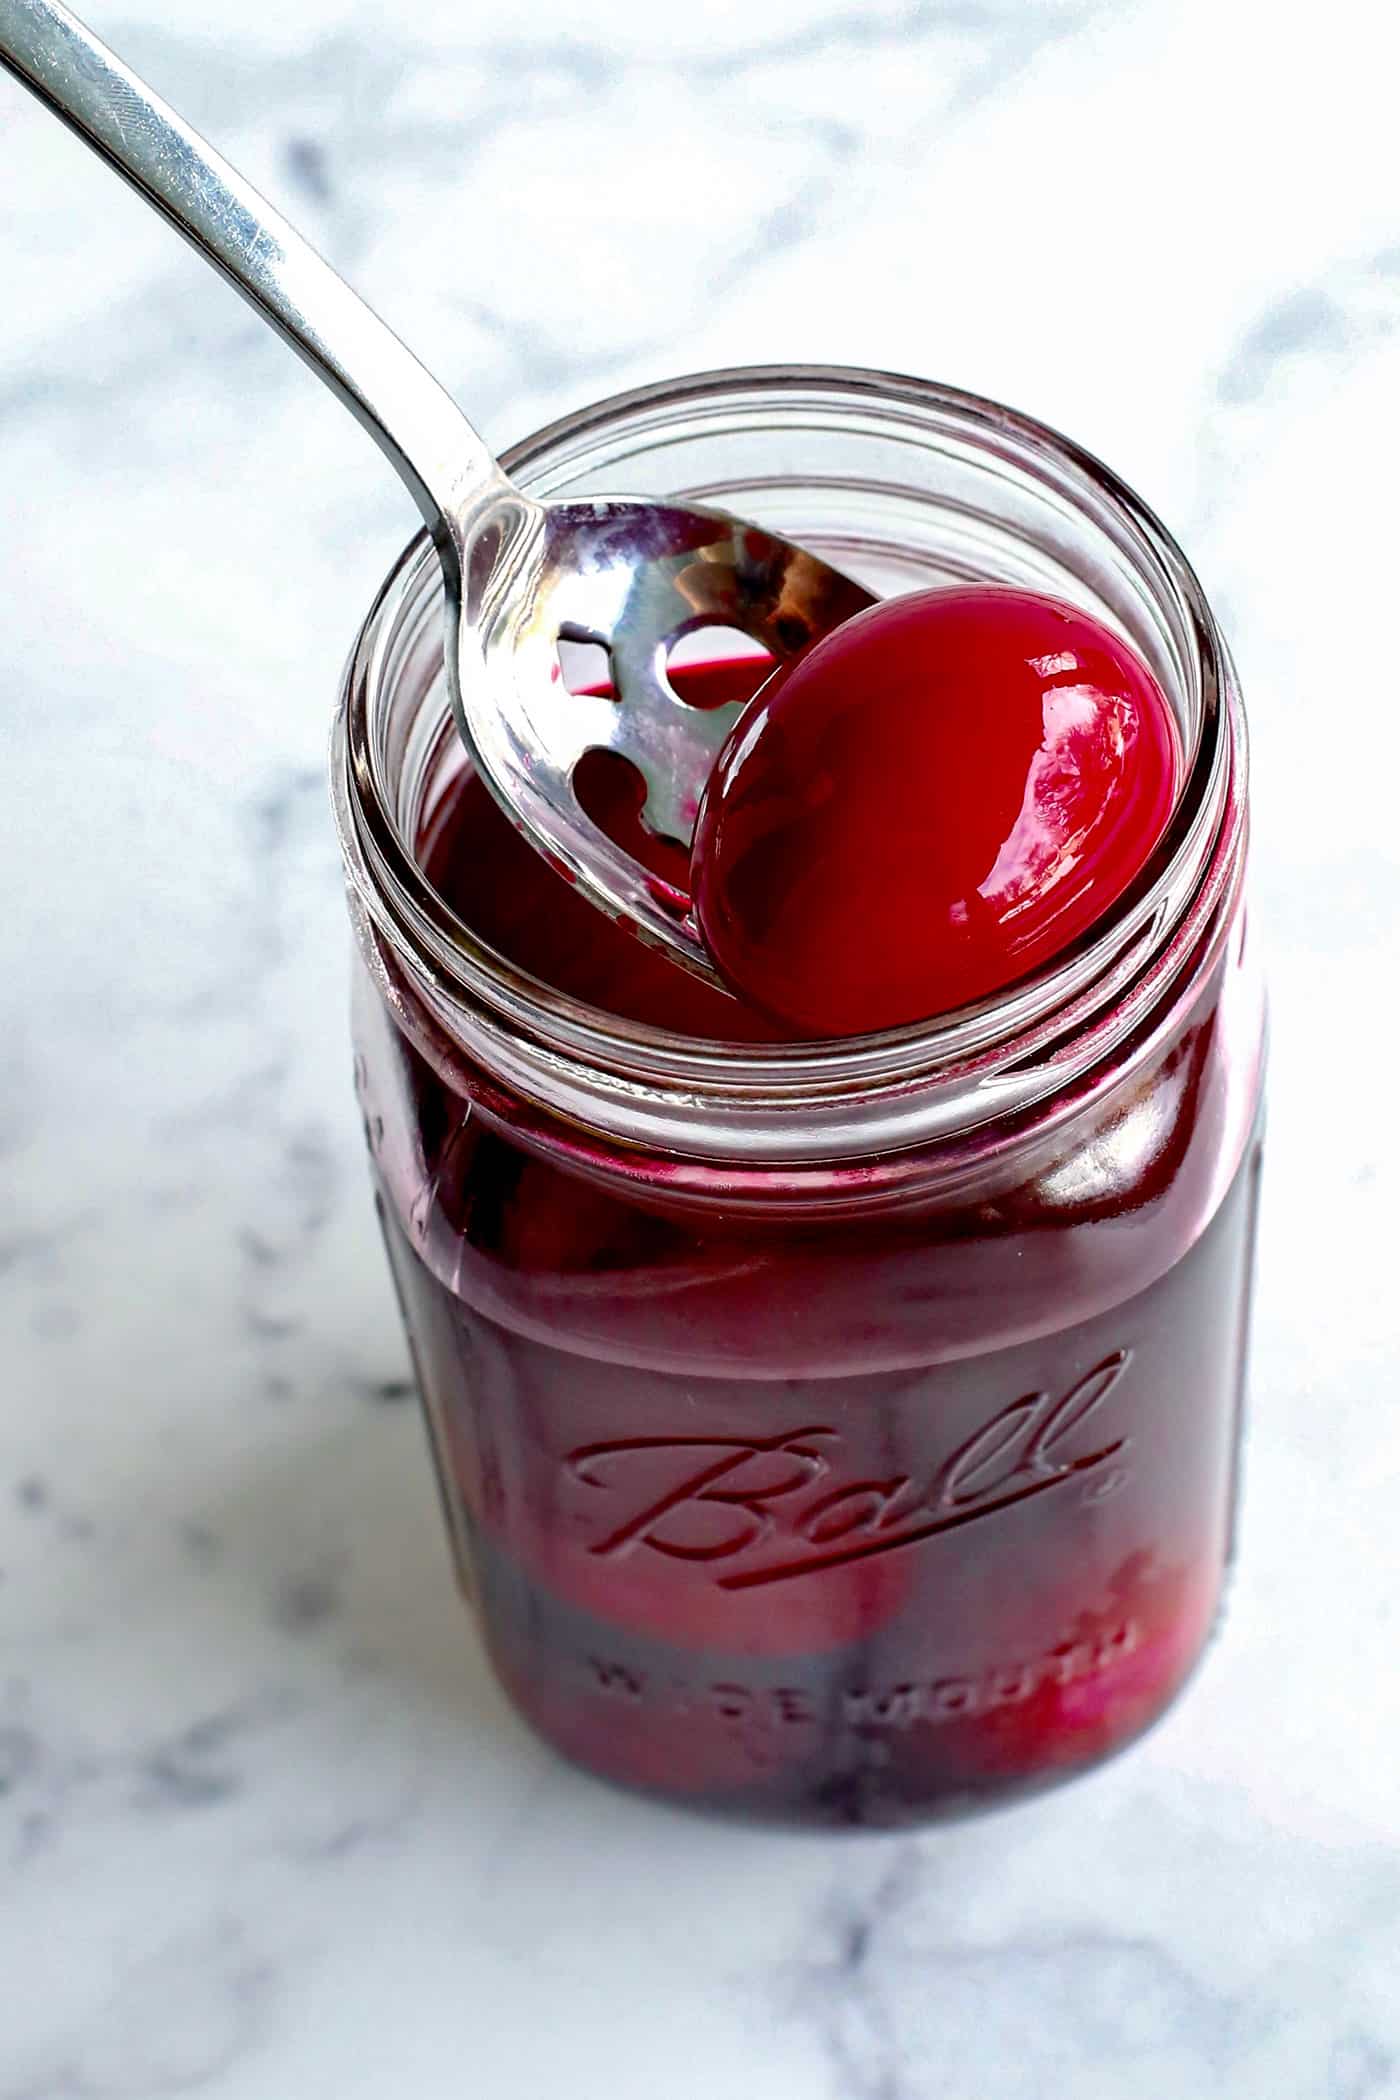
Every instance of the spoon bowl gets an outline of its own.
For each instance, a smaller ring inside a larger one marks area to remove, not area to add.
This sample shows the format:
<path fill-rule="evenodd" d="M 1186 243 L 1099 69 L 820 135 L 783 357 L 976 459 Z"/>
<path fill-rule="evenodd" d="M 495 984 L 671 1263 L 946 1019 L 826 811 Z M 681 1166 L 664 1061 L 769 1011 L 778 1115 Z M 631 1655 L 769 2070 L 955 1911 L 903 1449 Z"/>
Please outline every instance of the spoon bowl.
<path fill-rule="evenodd" d="M 449 678 L 460 727 L 482 775 L 526 834 L 608 913 L 694 971 L 718 983 L 696 929 L 688 895 L 651 873 L 593 822 L 575 793 L 574 770 L 586 753 L 603 750 L 627 760 L 642 780 L 642 821 L 659 836 L 689 847 L 699 802 L 714 760 L 745 703 L 699 709 L 678 696 L 666 672 L 669 650 L 680 637 L 714 629 L 739 630 L 781 664 L 872 601 L 861 588 L 801 547 L 718 510 L 630 500 L 542 505 L 535 537 L 498 596 L 498 569 L 486 568 L 487 600 L 469 605 L 457 631 L 456 675 Z M 561 673 L 559 641 L 592 644 L 607 653 L 608 690 L 572 691 Z"/>

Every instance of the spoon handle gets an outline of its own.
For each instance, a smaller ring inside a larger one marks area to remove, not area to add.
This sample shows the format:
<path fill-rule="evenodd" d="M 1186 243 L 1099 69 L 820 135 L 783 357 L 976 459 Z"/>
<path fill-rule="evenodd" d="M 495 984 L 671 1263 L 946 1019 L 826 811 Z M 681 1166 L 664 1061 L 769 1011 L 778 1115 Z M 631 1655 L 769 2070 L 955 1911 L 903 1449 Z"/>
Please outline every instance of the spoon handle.
<path fill-rule="evenodd" d="M 0 62 L 136 189 L 271 323 L 368 430 L 411 491 L 439 545 L 461 550 L 461 518 L 510 487 L 495 460 L 447 393 L 377 315 L 239 173 L 196 133 L 59 0 L 0 0 Z"/>

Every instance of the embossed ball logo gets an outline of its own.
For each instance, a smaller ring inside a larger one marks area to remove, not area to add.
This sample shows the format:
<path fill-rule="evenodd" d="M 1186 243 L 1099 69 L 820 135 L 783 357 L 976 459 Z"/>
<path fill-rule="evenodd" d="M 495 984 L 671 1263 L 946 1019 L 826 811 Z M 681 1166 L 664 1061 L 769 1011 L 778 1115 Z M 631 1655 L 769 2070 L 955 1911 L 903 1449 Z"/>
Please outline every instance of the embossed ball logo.
<path fill-rule="evenodd" d="M 845 1478 L 840 1432 L 817 1422 L 765 1438 L 710 1436 L 628 1438 L 586 1445 L 569 1454 L 566 1464 L 576 1480 L 608 1501 L 608 1523 L 588 1552 L 607 1561 L 645 1554 L 705 1567 L 727 1591 L 756 1588 L 900 1550 L 1080 1480 L 1089 1502 L 1101 1501 L 1123 1482 L 1124 1436 L 1104 1440 L 1099 1414 L 1129 1365 L 1130 1350 L 1110 1354 L 1060 1396 L 1041 1390 L 1014 1400 L 959 1444 L 927 1475 Z M 635 1508 L 638 1480 L 645 1480 L 645 1502 Z M 665 1483 L 658 1495 L 658 1463 Z"/>

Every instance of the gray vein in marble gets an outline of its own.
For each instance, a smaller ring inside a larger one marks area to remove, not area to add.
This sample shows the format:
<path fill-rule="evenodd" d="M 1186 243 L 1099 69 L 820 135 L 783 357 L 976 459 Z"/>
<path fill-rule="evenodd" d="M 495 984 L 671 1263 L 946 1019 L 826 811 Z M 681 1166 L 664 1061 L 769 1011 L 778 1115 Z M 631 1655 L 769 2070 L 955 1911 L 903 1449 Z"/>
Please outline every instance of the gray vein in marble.
<path fill-rule="evenodd" d="M 10 1041 L 0 1043 L 0 1161 L 7 1161 L 21 1149 L 32 1127 L 31 1101 L 33 1077 L 30 1061 L 21 1048 L 21 1025 L 17 1016 L 6 1012 L 0 1015 L 0 1025 L 10 1030 Z"/>
<path fill-rule="evenodd" d="M 197 1136 L 222 1137 L 243 1135 L 262 1126 L 291 1072 L 290 1052 L 268 1059 L 264 1056 L 246 1070 L 231 1073 L 217 1091 L 204 1095 L 196 1104 L 162 1116 L 156 1121 L 155 1134 L 159 1140 L 173 1150 Z"/>
<path fill-rule="evenodd" d="M 1225 402 L 1252 400 L 1264 390 L 1282 358 L 1322 351 L 1335 351 L 1349 348 L 1352 333 L 1345 311 L 1331 294 L 1313 286 L 1291 292 L 1270 308 L 1249 330 L 1220 380 L 1218 393 Z"/>
<path fill-rule="evenodd" d="M 1035 64 L 1046 49 L 1080 32 L 1085 26 L 1109 12 L 1112 0 L 1068 0 L 1032 15 L 1016 0 L 914 0 L 894 18 L 851 12 L 814 21 L 811 26 L 769 43 L 755 42 L 741 54 L 711 61 L 710 70 L 724 77 L 756 67 L 829 57 L 833 51 L 889 52 L 913 60 L 921 46 L 954 32 L 984 38 L 984 52 L 953 92 L 944 112 L 944 121 L 967 113 Z"/>
<path fill-rule="evenodd" d="M 1337 2039 L 1331 2051 L 1327 2069 L 1327 2100 L 1372 2100 L 1388 2088 L 1397 2065 L 1395 2053 L 1366 2032 L 1348 2032 Z"/>
<path fill-rule="evenodd" d="M 832 15 L 817 14 L 808 26 L 765 40 L 761 35 L 712 59 L 699 61 L 697 70 L 731 75 L 752 66 L 797 61 L 844 50 L 889 51 L 903 58 L 924 38 L 951 30 L 1001 34 L 1011 30 L 1024 34 L 1028 27 L 1021 0 L 909 0 L 909 4 L 893 14 L 844 10 Z M 1047 20 L 1029 31 L 1033 38 L 1078 26 L 1088 9 L 1074 0 L 1049 9 Z"/>
<path fill-rule="evenodd" d="M 275 1168 L 262 1194 L 264 1200 L 256 1222 L 246 1221 L 235 1230 L 235 1243 L 241 1270 L 235 1301 L 236 1314 L 247 1337 L 264 1356 L 296 1338 L 304 1330 L 305 1318 L 296 1298 L 296 1276 L 330 1223 L 341 1178 L 341 1162 L 323 1126 L 303 1122 L 281 1130 L 275 1124 L 263 1133 L 275 1146 Z M 291 1382 L 278 1370 L 266 1369 L 263 1388 L 271 1399 L 288 1397 Z"/>
<path fill-rule="evenodd" d="M 1213 2071 L 1222 2070 L 1239 2007 L 1201 1987 L 1166 1949 L 1144 1940 L 1114 1934 L 1058 1932 L 1042 1941 L 1015 1941 L 978 1948 L 939 1947 L 920 1950 L 920 1968 L 927 1980 L 929 2012 L 940 2006 L 973 2005 L 1005 1989 L 1026 2009 L 1027 2024 L 1050 2034 L 1058 2023 L 1072 2025 L 1087 2055 L 1128 2056 L 1177 2032 L 1190 2032 L 1193 2049 Z M 905 2002 L 911 1980 L 901 1957 L 885 1962 L 872 1958 L 863 1927 L 812 1980 L 833 2057 L 841 2072 L 841 2091 L 856 2100 L 950 2100 L 964 2089 L 956 2068 L 947 2076 L 920 2045 L 925 2023 Z M 1039 2061 L 1006 2068 L 1002 2093 L 1038 2100 L 1054 2063 L 1043 2055 Z M 973 2069 L 964 2056 L 964 2076 Z"/>
<path fill-rule="evenodd" d="M 1226 407 L 1257 402 L 1291 361 L 1316 357 L 1349 358 L 1370 342 L 1393 334 L 1400 320 L 1400 251 L 1388 247 L 1330 274 L 1325 280 L 1292 288 L 1251 321 L 1227 361 L 1217 383 L 1217 397 Z"/>
<path fill-rule="evenodd" d="M 841 2100 L 901 2100 L 900 2053 L 897 2024 L 876 1983 L 881 1947 L 890 1922 L 906 1903 L 921 1866 L 917 1845 L 901 1843 L 865 1893 L 845 1884 L 831 1896 L 821 1928 L 821 1951 L 795 1965 L 784 1979 L 783 2000 L 789 2017 L 817 2022 L 838 2075 Z"/>
<path fill-rule="evenodd" d="M 222 1543 L 216 1531 L 206 1523 L 195 1519 L 181 1519 L 176 1526 L 176 1535 L 182 1552 L 192 1561 L 202 1568 L 208 1568 L 218 1559 Z"/>
<path fill-rule="evenodd" d="M 250 368 L 272 370 L 279 355 L 267 331 L 232 295 L 191 299 L 189 278 L 178 269 L 147 280 L 124 297 L 115 300 L 101 336 L 61 327 L 43 348 L 41 377 L 24 372 L 0 383 L 0 424 L 78 418 L 89 455 L 97 463 L 123 449 L 123 431 L 113 426 L 110 401 L 114 392 L 125 397 L 129 413 L 144 401 L 158 410 L 172 373 L 208 368 L 220 390 L 236 388 L 240 370 L 246 382 Z M 169 452 L 178 449 L 183 433 L 156 414 L 149 425 Z"/>
<path fill-rule="evenodd" d="M 105 1824 L 132 1814 L 158 1822 L 222 1809 L 244 1791 L 246 1778 L 242 1763 L 250 1744 L 262 1742 L 297 1717 L 303 1697 L 287 1688 L 267 1688 L 143 1743 L 100 1751 L 69 1737 L 61 1747 L 49 1737 L 23 1687 L 12 1687 L 5 1701 L 10 1718 L 0 1718 L 0 1826 L 12 1873 L 27 1867 L 80 1825 Z"/>
<path fill-rule="evenodd" d="M 213 101 L 208 127 L 231 153 L 245 126 L 261 137 L 315 109 L 327 113 L 319 130 L 300 122 L 285 135 L 281 165 L 308 201 L 328 213 L 323 229 L 338 267 L 350 271 L 369 239 L 378 212 L 369 202 L 374 174 L 385 166 L 412 167 L 418 180 L 435 177 L 455 189 L 492 138 L 529 113 L 535 88 L 564 78 L 585 96 L 619 79 L 627 62 L 607 47 L 565 40 L 473 42 L 453 52 L 338 34 L 318 40 L 294 57 L 267 58 L 218 41 L 218 67 L 211 74 L 208 38 L 146 29 L 139 40 L 143 63 L 178 107 Z M 103 341 L 69 343 L 59 330 L 45 347 L 41 377 L 27 371 L 0 393 L 0 414 L 48 408 L 74 390 L 100 398 L 110 389 L 158 391 L 165 369 L 201 353 L 225 376 L 239 354 L 270 347 L 258 322 L 227 296 L 189 300 L 191 276 L 163 270 L 114 305 L 104 320 Z M 433 120 L 420 109 L 396 119 L 394 89 L 417 70 L 446 66 L 462 76 L 462 107 L 453 117 Z M 367 185 L 366 203 L 353 203 L 352 184 Z"/>
<path fill-rule="evenodd" d="M 1085 0 L 1083 5 L 1067 8 L 1048 19 L 1028 26 L 1023 18 L 1007 17 L 999 34 L 989 38 L 984 57 L 973 65 L 954 93 L 947 109 L 950 120 L 972 113 L 995 96 L 1009 91 L 1018 77 L 1030 71 L 1046 51 L 1105 15 L 1112 0 Z"/>
<path fill-rule="evenodd" d="M 0 1281 L 18 1281 L 22 1273 L 35 1283 L 50 1284 L 59 1275 L 65 1254 L 98 1226 L 99 1220 L 95 1210 L 85 1207 L 46 1220 L 41 1226 L 25 1226 L 0 1233 Z"/>
<path fill-rule="evenodd" d="M 333 194 L 329 156 L 323 143 L 314 136 L 294 136 L 287 139 L 282 152 L 290 181 L 316 205 L 325 205 L 331 202 Z"/>
<path fill-rule="evenodd" d="M 1218 363 L 1209 406 L 1199 434 L 1199 488 L 1195 503 L 1180 528 L 1189 545 L 1205 545 L 1230 518 L 1239 475 L 1231 456 L 1232 436 L 1241 418 L 1257 417 L 1286 404 L 1293 382 L 1331 373 L 1340 385 L 1348 369 L 1369 350 L 1395 336 L 1400 319 L 1400 248 L 1386 245 L 1357 260 L 1341 262 L 1316 280 L 1289 286 L 1256 312 L 1238 330 Z M 1227 578 L 1211 577 L 1214 610 L 1227 632 L 1239 629 L 1240 615 Z M 1328 905 L 1334 924 L 1339 914 Z"/>
<path fill-rule="evenodd" d="M 0 1798 L 14 1792 L 33 1770 L 37 1759 L 37 1745 L 32 1732 L 25 1728 L 12 1725 L 0 1727 Z"/>
<path fill-rule="evenodd" d="M 65 1542 L 85 1544 L 95 1537 L 96 1526 L 91 1516 L 71 1504 L 66 1495 L 57 1494 L 46 1476 L 32 1472 L 17 1479 L 14 1488 L 14 1502 L 24 1517 L 42 1526 L 54 1537 Z M 51 1324 L 36 1317 L 31 1324 L 31 1331 L 46 1340 L 63 1338 L 68 1329 L 55 1330 Z"/>
<path fill-rule="evenodd" d="M 794 196 L 781 201 L 765 212 L 711 279 L 714 296 L 728 294 L 767 262 L 788 251 L 807 238 L 820 223 L 822 210 L 831 202 L 843 173 L 861 149 L 862 134 L 855 126 L 827 119 L 805 121 L 793 128 L 820 146 L 819 167 Z"/>
<path fill-rule="evenodd" d="M 327 1555 L 286 1577 L 277 1585 L 271 1615 L 274 1624 L 289 1634 L 301 1636 L 321 1631 L 339 1615 L 343 1607 L 344 1554 L 336 1553 Z"/>
<path fill-rule="evenodd" d="M 408 1377 L 392 1377 L 375 1380 L 359 1382 L 358 1389 L 371 1401 L 380 1405 L 395 1405 L 417 1399 L 417 1388 L 414 1380 Z"/>
<path fill-rule="evenodd" d="M 162 2100 L 215 2087 L 262 2038 L 276 1992 L 274 1967 L 251 1943 L 245 1926 L 234 1918 L 220 1916 L 209 1924 L 174 1937 L 120 1973 L 86 2030 L 67 2047 L 40 2057 L 17 2072 L 0 2069 L 0 2100 Z"/>
<path fill-rule="evenodd" d="M 242 53 L 218 75 L 217 110 L 220 125 L 287 126 L 281 165 L 318 216 L 329 253 L 351 275 L 376 235 L 379 213 L 368 186 L 380 166 L 412 167 L 417 183 L 438 183 L 454 210 L 472 207 L 472 165 L 503 131 L 527 118 L 562 77 L 584 103 L 631 73 L 643 92 L 664 95 L 669 72 L 716 87 L 760 69 L 846 49 L 914 55 L 924 40 L 954 31 L 987 37 L 987 53 L 955 90 L 953 108 L 971 107 L 1054 40 L 1076 31 L 1103 4 L 1059 6 L 1029 23 L 1016 5 L 917 2 L 890 18 L 848 12 L 818 19 L 802 31 L 669 63 L 647 51 L 629 60 L 607 46 L 572 40 L 495 39 L 433 60 L 464 68 L 461 114 L 435 121 L 420 110 L 396 118 L 394 90 L 424 59 L 406 39 L 390 48 L 336 35 L 275 63 Z M 58 336 L 47 346 L 38 394 L 27 370 L 0 391 L 0 414 L 78 414 L 100 445 L 108 390 L 158 402 L 169 371 L 204 361 L 226 387 L 240 362 L 255 359 L 260 388 L 282 391 L 292 379 L 253 321 L 230 299 L 189 298 L 189 277 L 172 270 L 132 292 L 111 314 L 100 344 Z M 653 325 L 581 354 L 570 332 L 541 326 L 542 314 L 515 316 L 478 294 L 457 295 L 448 276 L 443 295 L 500 350 L 501 372 L 474 374 L 469 406 L 478 420 L 490 420 L 506 392 L 556 396 L 570 385 L 597 392 L 615 372 L 664 355 L 688 327 L 687 313 L 657 300 Z M 848 165 L 869 139 L 859 117 L 835 116 L 784 124 L 784 133 L 810 142 L 814 165 L 792 194 L 772 200 L 711 277 L 710 295 L 729 294 L 772 258 L 805 241 L 820 224 Z M 147 34 L 148 59 L 177 101 L 198 83 L 209 94 L 205 40 Z M 318 129 L 307 122 L 312 108 L 325 113 Z"/>
<path fill-rule="evenodd" d="M 786 1969 L 780 1981 L 788 2016 L 818 2029 L 842 2100 L 959 2100 L 975 2086 L 978 2063 L 998 2063 L 997 2100 L 1042 2100 L 1073 2059 L 1130 2073 L 1134 2065 L 1163 2081 L 1148 2088 L 1174 2100 L 1189 2093 L 1283 2090 L 1276 2078 L 1285 2063 L 1288 2100 L 1367 2100 L 1389 2088 L 1400 2040 L 1400 2001 L 1388 1993 L 1388 2029 L 1376 2031 L 1377 1985 L 1400 1911 L 1400 1861 L 1379 1855 L 1351 1857 L 1298 1842 L 1269 1863 L 1279 1910 L 1256 1915 L 1254 1959 L 1221 1962 L 1212 1923 L 1202 1918 L 1199 1947 L 1169 1947 L 1145 1922 L 1140 1931 L 1077 1922 L 1072 1901 L 1061 1905 L 1053 1929 L 969 1932 L 958 1915 L 958 1849 L 966 1871 L 981 1872 L 975 1834 L 959 1849 L 924 1837 L 903 1844 L 883 1873 L 844 1876 L 827 1907 L 814 1950 Z M 1296 1880 L 1314 1908 L 1325 1890 L 1325 1908 L 1312 1940 L 1296 1943 L 1287 1924 L 1287 1892 Z M 1257 1841 L 1245 1830 L 1234 1835 L 1242 1860 L 1258 1861 Z M 994 2024 L 981 2031 L 979 2008 Z"/>

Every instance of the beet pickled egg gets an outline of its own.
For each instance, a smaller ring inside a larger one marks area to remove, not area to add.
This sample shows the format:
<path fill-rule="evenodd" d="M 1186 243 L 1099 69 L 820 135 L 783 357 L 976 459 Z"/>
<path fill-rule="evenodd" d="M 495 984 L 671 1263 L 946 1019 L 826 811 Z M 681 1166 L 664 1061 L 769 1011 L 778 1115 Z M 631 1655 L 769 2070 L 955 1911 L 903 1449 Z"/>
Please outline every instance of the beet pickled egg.
<path fill-rule="evenodd" d="M 1084 935 L 1142 871 L 1169 820 L 1181 766 L 1173 712 L 1152 674 L 1130 645 L 1092 616 L 1055 600 L 1010 587 L 982 585 L 928 590 L 884 601 L 855 616 L 770 679 L 736 725 L 717 761 L 700 809 L 690 870 L 697 920 L 710 955 L 737 996 L 806 1036 L 844 1036 L 931 1019 L 986 997 L 1037 970 Z"/>

